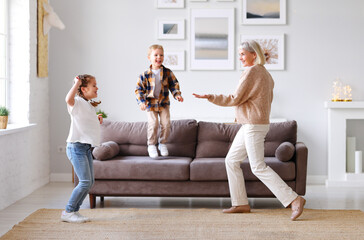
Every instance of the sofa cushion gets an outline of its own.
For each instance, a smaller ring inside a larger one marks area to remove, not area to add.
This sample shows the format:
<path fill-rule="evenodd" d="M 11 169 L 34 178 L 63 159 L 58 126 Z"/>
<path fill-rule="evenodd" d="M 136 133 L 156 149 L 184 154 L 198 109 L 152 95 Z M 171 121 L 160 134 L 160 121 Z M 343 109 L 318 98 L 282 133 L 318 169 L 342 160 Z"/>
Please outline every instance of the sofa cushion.
<path fill-rule="evenodd" d="M 226 157 L 232 142 L 234 139 L 236 134 L 241 127 L 241 124 L 228 124 L 208 122 L 199 122 L 198 133 L 198 139 L 196 153 L 196 158 L 219 158 Z M 264 149 L 266 157 L 275 157 L 275 152 L 278 146 L 283 142 L 289 142 L 295 145 L 297 138 L 297 125 L 296 121 L 287 121 L 285 122 L 271 123 L 270 128 L 265 140 Z"/>
<path fill-rule="evenodd" d="M 120 152 L 119 154 L 123 156 L 148 156 L 147 147 L 147 122 L 118 122 L 106 120 L 101 125 L 101 142 L 113 141 L 119 144 Z M 171 122 L 171 132 L 167 144 L 170 156 L 191 157 L 195 157 L 195 152 L 197 137 L 197 124 L 196 120 L 176 120 Z"/>
<path fill-rule="evenodd" d="M 224 158 L 197 158 L 192 161 L 190 169 L 190 181 L 226 181 L 227 177 Z M 296 176 L 295 171 L 295 162 L 292 161 L 284 162 L 279 161 L 276 157 L 265 157 L 265 163 L 269 166 L 285 181 L 294 180 Z M 246 181 L 256 181 L 259 179 L 251 172 L 250 165 L 248 159 L 246 159 L 242 162 L 241 166 L 243 170 L 243 174 Z"/>
<path fill-rule="evenodd" d="M 284 121 L 286 122 L 282 122 L 272 123 L 270 124 L 270 128 L 267 134 L 264 147 L 265 147 L 265 156 L 268 157 L 275 157 L 275 152 L 279 145 L 283 142 L 289 142 L 295 145 L 297 140 L 297 125 L 296 121 Z"/>
<path fill-rule="evenodd" d="M 195 155 L 197 140 L 198 124 L 196 120 L 176 120 L 171 122 L 171 130 L 170 135 L 168 139 L 167 145 L 169 153 L 169 156 L 178 156 L 189 157 L 193 158 Z"/>
<path fill-rule="evenodd" d="M 237 132 L 241 126 L 240 124 L 228 124 L 208 122 L 204 122 L 200 121 L 198 128 L 198 142 L 196 152 L 196 158 L 210 158 L 225 157 Z"/>
<path fill-rule="evenodd" d="M 107 160 L 112 158 L 119 154 L 119 146 L 116 142 L 112 141 L 102 143 L 100 146 L 95 147 L 92 152 L 93 155 L 95 159 L 102 160 Z"/>
<path fill-rule="evenodd" d="M 295 150 L 295 148 L 293 144 L 289 142 L 282 142 L 278 147 L 275 152 L 275 155 L 278 160 L 285 162 L 291 160 L 294 154 Z"/>
<path fill-rule="evenodd" d="M 130 180 L 174 180 L 185 181 L 189 179 L 189 167 L 192 160 L 191 158 L 183 157 L 172 157 L 156 159 L 152 159 L 148 157 L 140 156 L 118 156 L 110 160 L 106 161 L 93 160 L 94 167 L 95 179 Z"/>

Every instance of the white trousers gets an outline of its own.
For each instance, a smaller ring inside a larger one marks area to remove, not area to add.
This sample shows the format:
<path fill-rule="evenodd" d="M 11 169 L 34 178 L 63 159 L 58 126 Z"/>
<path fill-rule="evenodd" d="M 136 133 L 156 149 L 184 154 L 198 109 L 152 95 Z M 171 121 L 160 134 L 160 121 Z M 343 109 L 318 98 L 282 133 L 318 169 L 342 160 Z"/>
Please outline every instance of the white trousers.
<path fill-rule="evenodd" d="M 226 157 L 225 161 L 232 204 L 232 206 L 245 205 L 249 204 L 246 191 L 243 172 L 240 166 L 243 160 L 248 157 L 252 172 L 256 177 L 266 185 L 282 204 L 286 207 L 298 196 L 280 177 L 277 173 L 264 163 L 264 143 L 265 137 L 269 129 L 269 124 L 260 125 L 244 124 L 237 133 L 234 139 L 230 149 Z"/>

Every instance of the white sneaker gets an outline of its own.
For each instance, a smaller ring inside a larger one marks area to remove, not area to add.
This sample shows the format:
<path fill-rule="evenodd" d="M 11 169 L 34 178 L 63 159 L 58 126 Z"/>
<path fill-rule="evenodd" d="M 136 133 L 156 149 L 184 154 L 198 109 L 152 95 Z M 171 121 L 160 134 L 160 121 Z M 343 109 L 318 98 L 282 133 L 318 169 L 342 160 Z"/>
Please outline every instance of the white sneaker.
<path fill-rule="evenodd" d="M 69 213 L 65 211 L 63 211 L 61 216 L 61 220 L 65 222 L 74 223 L 82 223 L 86 222 L 86 219 L 83 217 L 77 212 L 73 212 Z"/>
<path fill-rule="evenodd" d="M 160 151 L 162 156 L 168 156 L 169 154 L 166 144 L 159 144 L 158 148 Z"/>
<path fill-rule="evenodd" d="M 76 212 L 74 213 L 85 220 L 85 222 L 90 222 L 91 220 L 89 218 L 82 215 L 78 212 Z"/>
<path fill-rule="evenodd" d="M 157 149 L 155 145 L 148 145 L 148 153 L 151 158 L 156 158 L 158 157 L 158 153 Z"/>

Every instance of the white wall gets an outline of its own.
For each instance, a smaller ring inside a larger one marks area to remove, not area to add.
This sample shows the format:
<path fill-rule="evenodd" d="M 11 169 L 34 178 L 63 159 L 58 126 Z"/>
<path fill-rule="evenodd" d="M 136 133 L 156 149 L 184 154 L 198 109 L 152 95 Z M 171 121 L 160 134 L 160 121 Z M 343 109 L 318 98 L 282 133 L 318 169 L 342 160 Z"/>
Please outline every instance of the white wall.
<path fill-rule="evenodd" d="M 186 50 L 186 71 L 174 72 L 180 83 L 185 102 L 181 103 L 172 100 L 171 112 L 172 118 L 193 118 L 206 120 L 227 117 L 233 118 L 233 109 L 217 107 L 205 101 L 194 99 L 191 93 L 231 93 L 235 90 L 240 74 L 237 53 L 235 71 L 190 71 L 189 50 L 190 30 L 189 9 L 194 7 L 215 8 L 236 8 L 236 33 L 236 47 L 241 34 L 285 34 L 285 55 L 286 65 L 284 71 L 271 71 L 275 84 L 272 118 L 285 118 L 298 121 L 298 140 L 304 142 L 309 150 L 308 175 L 323 176 L 327 174 L 327 112 L 323 105 L 326 100 L 330 99 L 332 83 L 336 77 L 340 76 L 344 82 L 353 86 L 353 100 L 363 100 L 364 88 L 361 82 L 364 33 L 361 29 L 364 24 L 364 1 L 358 0 L 345 1 L 339 0 L 304 1 L 287 0 L 287 24 L 279 26 L 249 26 L 240 24 L 241 0 L 230 2 L 218 2 L 214 0 L 199 3 L 186 0 L 184 9 L 156 9 L 154 0 L 135 0 L 131 1 L 110 0 L 106 1 L 90 0 L 53 0 L 51 3 L 67 27 L 64 31 L 51 30 L 50 42 L 51 146 L 51 173 L 70 173 L 71 167 L 64 153 L 57 153 L 57 147 L 65 144 L 70 122 L 66 109 L 64 98 L 72 83 L 73 77 L 78 74 L 87 73 L 95 75 L 99 86 L 99 96 L 102 101 L 101 108 L 109 114 L 111 120 L 132 121 L 146 121 L 146 115 L 138 109 L 135 99 L 134 90 L 137 77 L 149 65 L 146 56 L 148 46 L 155 43 L 163 44 L 166 51 Z M 158 19 L 186 19 L 186 40 L 157 40 L 156 29 Z"/>
<path fill-rule="evenodd" d="M 8 206 L 31 193 L 31 192 L 49 182 L 50 167 L 49 144 L 49 78 L 43 78 L 41 79 L 36 76 L 37 38 L 37 13 L 36 8 L 37 4 L 37 0 L 9 0 L 10 10 L 10 52 L 10 109 L 13 123 L 36 123 L 36 127 L 20 132 L 0 136 L 0 210 Z"/>

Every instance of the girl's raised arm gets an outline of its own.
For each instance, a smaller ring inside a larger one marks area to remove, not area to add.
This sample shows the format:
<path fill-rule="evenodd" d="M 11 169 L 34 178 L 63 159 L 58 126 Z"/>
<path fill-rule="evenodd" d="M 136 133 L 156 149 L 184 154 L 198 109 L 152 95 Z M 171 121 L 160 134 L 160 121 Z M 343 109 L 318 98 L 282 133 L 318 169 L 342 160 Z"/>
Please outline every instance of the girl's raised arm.
<path fill-rule="evenodd" d="M 68 105 L 72 107 L 74 106 L 74 98 L 77 93 L 79 87 L 82 83 L 82 82 L 77 75 L 74 79 L 74 84 L 66 96 L 65 100 Z"/>

